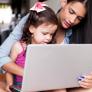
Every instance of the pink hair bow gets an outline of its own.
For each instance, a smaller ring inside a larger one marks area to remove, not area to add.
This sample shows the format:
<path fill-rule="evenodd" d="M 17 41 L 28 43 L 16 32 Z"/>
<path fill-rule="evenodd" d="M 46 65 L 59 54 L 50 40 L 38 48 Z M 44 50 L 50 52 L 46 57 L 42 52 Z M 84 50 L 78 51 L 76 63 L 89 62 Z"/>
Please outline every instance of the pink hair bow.
<path fill-rule="evenodd" d="M 47 9 L 43 6 L 47 6 L 47 5 L 41 2 L 37 2 L 30 10 L 33 10 L 37 12 L 41 12 L 45 10 Z"/>

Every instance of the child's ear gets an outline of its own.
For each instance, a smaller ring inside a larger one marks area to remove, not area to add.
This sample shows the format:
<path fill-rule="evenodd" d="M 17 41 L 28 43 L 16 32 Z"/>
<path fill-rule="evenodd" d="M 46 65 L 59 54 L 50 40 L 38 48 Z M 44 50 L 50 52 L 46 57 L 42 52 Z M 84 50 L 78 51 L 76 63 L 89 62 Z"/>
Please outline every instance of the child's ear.
<path fill-rule="evenodd" d="M 30 32 L 33 33 L 35 32 L 35 27 L 34 26 L 30 26 L 29 29 Z"/>

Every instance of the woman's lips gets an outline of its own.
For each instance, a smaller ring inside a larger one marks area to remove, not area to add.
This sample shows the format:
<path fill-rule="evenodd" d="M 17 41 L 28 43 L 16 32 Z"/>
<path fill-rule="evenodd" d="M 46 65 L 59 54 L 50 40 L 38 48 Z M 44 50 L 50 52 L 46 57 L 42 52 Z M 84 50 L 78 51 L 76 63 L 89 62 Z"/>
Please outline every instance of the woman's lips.
<path fill-rule="evenodd" d="M 65 20 L 64 21 L 64 25 L 68 27 L 69 27 L 71 26 L 72 25 Z"/>

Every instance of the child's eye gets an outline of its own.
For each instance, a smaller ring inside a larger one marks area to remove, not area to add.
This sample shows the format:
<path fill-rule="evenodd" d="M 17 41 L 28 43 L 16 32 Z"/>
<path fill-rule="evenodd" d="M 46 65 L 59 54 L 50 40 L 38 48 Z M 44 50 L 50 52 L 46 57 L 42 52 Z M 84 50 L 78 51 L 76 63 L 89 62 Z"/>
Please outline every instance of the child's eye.
<path fill-rule="evenodd" d="M 55 34 L 53 33 L 49 35 L 53 36 Z"/>
<path fill-rule="evenodd" d="M 43 35 L 47 35 L 47 33 L 43 33 Z"/>

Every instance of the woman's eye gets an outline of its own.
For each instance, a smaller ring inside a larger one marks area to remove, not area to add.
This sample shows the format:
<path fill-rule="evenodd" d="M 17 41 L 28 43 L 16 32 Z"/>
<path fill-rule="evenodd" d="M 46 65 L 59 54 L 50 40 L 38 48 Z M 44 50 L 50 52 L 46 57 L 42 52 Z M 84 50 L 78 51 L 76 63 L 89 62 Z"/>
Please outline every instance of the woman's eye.
<path fill-rule="evenodd" d="M 69 13 L 72 14 L 74 14 L 74 11 L 70 9 L 69 8 Z"/>
<path fill-rule="evenodd" d="M 80 22 L 83 18 L 81 17 L 77 17 Z"/>

